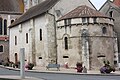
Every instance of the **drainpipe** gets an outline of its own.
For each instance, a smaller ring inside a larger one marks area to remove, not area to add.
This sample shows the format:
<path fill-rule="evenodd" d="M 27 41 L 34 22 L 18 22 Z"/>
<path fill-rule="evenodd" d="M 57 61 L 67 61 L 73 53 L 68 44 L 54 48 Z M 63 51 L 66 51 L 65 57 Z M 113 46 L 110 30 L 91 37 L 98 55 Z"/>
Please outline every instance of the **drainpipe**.
<path fill-rule="evenodd" d="M 58 63 L 57 60 L 58 57 L 57 52 L 57 43 L 56 30 L 56 22 L 55 15 L 52 14 L 48 12 L 46 13 L 52 16 L 53 16 L 54 20 L 54 24 L 55 34 L 55 44 L 56 52 L 55 50 L 56 54 L 56 65 Z"/>

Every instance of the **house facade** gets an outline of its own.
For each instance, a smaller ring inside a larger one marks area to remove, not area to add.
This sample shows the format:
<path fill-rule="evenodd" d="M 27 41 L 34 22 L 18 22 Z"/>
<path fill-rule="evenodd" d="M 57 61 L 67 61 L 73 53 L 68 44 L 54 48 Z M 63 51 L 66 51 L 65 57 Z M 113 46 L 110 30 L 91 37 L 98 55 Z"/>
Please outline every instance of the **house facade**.
<path fill-rule="evenodd" d="M 23 1 L 24 5 L 24 12 L 25 12 L 30 8 L 33 6 L 34 6 L 46 0 L 23 0 L 24 2 Z"/>
<path fill-rule="evenodd" d="M 9 57 L 9 33 L 8 26 L 13 22 L 19 17 L 20 17 L 21 13 L 22 15 L 23 9 L 23 5 L 20 3 L 18 3 L 23 1 L 21 0 L 0 0 L 0 61 L 7 61 Z"/>
<path fill-rule="evenodd" d="M 32 62 L 37 65 L 41 65 L 44 66 L 48 63 L 52 61 L 53 63 L 57 63 L 57 58 L 56 56 L 57 52 L 56 35 L 55 27 L 56 25 L 55 21 L 57 18 L 67 13 L 67 11 L 71 10 L 71 8 L 73 8 L 73 9 L 81 4 L 81 2 L 80 0 L 76 0 L 76 2 L 73 0 L 68 1 L 71 3 L 67 4 L 69 3 L 65 0 L 48 0 L 46 1 L 45 1 L 36 6 L 35 6 L 30 9 L 14 23 L 10 26 L 10 51 L 9 49 L 10 55 L 10 61 L 16 62 L 19 61 L 19 54 L 20 48 L 25 48 L 25 58 L 27 61 L 28 62 Z M 87 0 L 83 0 L 86 1 L 82 4 L 85 4 L 93 8 L 94 8 L 91 3 Z M 73 7 L 67 7 L 65 5 L 71 6 L 70 5 Z M 77 3 L 77 5 L 75 4 L 72 3 Z M 56 11 L 54 10 L 58 10 L 58 12 Z M 60 14 L 60 16 L 56 16 Z M 65 6 L 60 6 L 63 5 Z M 44 8 L 43 6 L 44 4 Z M 59 10 L 60 9 L 62 10 Z M 62 15 L 61 14 L 62 12 Z"/>
<path fill-rule="evenodd" d="M 120 12 L 120 0 L 113 0 L 113 2 L 108 0 L 107 0 L 103 6 L 101 7 L 99 11 L 105 14 L 105 15 L 109 15 L 107 16 L 114 18 L 114 28 L 113 28 L 116 33 L 118 41 L 117 40 L 118 46 L 117 50 L 118 48 L 118 50 L 113 53 L 117 54 L 113 57 L 115 57 L 114 64 L 116 64 L 120 63 L 120 53 L 119 55 L 120 51 L 120 30 L 119 25 L 120 27 L 120 21 L 119 23 L 120 19 L 119 20 Z M 119 53 L 116 53 L 117 52 Z M 120 65 L 119 64 L 119 66 L 120 66 Z"/>
<path fill-rule="evenodd" d="M 69 0 L 69 3 L 68 0 L 45 0 L 39 4 L 28 9 L 26 13 L 25 13 L 17 20 L 11 25 L 9 26 L 10 32 L 10 43 L 9 47 L 10 47 L 9 51 L 10 57 L 10 61 L 17 62 L 19 61 L 20 48 L 25 48 L 25 58 L 26 62 L 31 62 L 39 66 L 45 66 L 49 63 L 57 63 L 63 65 L 64 65 L 65 62 L 69 62 L 69 66 L 75 66 L 78 60 L 82 62 L 86 60 L 88 64 L 83 63 L 89 69 L 90 69 L 90 65 L 95 66 L 92 68 L 96 68 L 94 63 L 90 62 L 91 61 L 98 60 L 98 56 L 102 56 L 110 60 L 111 64 L 113 64 L 113 47 L 113 43 L 110 43 L 114 40 L 110 38 L 114 37 L 112 29 L 113 25 L 113 19 L 108 17 L 102 16 L 93 16 L 95 17 L 99 17 L 94 19 L 100 24 L 94 24 L 93 19 L 95 18 L 90 17 L 90 22 L 89 26 L 90 30 L 88 30 L 91 37 L 89 41 L 91 41 L 90 43 L 85 39 L 89 37 L 84 36 L 82 38 L 80 31 L 83 28 L 79 28 L 75 26 L 79 26 L 84 28 L 84 26 L 88 29 L 88 25 L 79 25 L 78 24 L 82 24 L 82 20 L 81 16 L 78 20 L 77 19 L 73 20 L 73 22 L 75 24 L 77 25 L 71 25 L 76 27 L 75 28 L 76 29 L 71 28 L 72 32 L 71 34 L 69 28 L 68 33 L 69 31 L 68 36 L 65 31 L 67 29 L 61 28 L 60 29 L 57 28 L 62 26 L 61 25 L 56 25 L 56 23 L 59 24 L 56 21 L 62 18 L 61 17 L 77 7 L 82 5 L 86 5 L 94 9 L 96 9 L 94 7 L 89 0 Z M 65 46 L 63 45 L 64 41 L 58 39 L 62 39 L 61 38 L 66 40 L 69 35 L 71 39 L 72 36 L 71 42 L 70 40 L 69 42 L 69 46 L 70 50 L 64 50 Z M 102 29 L 105 25 L 105 32 L 107 27 L 107 34 L 106 31 L 104 35 L 103 36 Z M 96 49 L 96 50 L 91 47 L 97 47 L 96 45 L 99 41 L 100 43 Z M 107 55 L 108 51 L 110 55 L 108 57 Z M 83 54 L 88 55 L 83 57 L 82 56 Z M 88 58 L 89 54 L 91 56 L 89 60 Z M 106 46 L 105 47 L 101 44 L 106 44 Z M 101 51 L 104 49 L 106 51 Z M 96 52 L 94 51 L 99 50 Z M 81 45 L 84 44 L 84 46 Z M 107 50 L 110 49 L 110 51 Z M 95 57 L 95 58 L 92 57 L 96 56 Z M 100 50 L 98 49 L 101 48 Z"/>

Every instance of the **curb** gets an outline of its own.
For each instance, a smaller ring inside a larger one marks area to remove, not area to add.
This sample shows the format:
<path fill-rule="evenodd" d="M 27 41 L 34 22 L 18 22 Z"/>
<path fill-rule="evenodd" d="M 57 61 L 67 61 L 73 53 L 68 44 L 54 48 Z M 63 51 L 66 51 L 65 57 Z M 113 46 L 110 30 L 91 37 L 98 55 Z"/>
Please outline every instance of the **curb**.
<path fill-rule="evenodd" d="M 27 70 L 25 70 L 25 72 L 38 73 L 46 73 L 51 74 L 49 73 L 56 74 L 62 74 L 75 75 L 82 75 L 95 76 L 120 76 L 120 74 L 115 73 L 105 74 L 97 74 L 83 73 L 79 73 L 75 72 L 77 73 L 73 73 L 61 72 L 54 72 L 44 71 L 46 72 L 41 71 Z M 20 69 L 8 67 L 2 66 L 0 66 L 0 68 L 3 68 L 15 71 L 20 71 Z"/>

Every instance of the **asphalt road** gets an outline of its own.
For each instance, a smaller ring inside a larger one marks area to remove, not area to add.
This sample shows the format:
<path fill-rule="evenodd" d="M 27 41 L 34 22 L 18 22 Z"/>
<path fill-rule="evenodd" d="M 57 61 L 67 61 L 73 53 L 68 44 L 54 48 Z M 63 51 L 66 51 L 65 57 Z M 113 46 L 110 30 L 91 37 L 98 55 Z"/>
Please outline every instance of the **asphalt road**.
<path fill-rule="evenodd" d="M 120 80 L 120 76 L 103 76 L 97 75 L 99 76 L 93 75 L 83 75 L 77 74 L 79 75 L 69 74 L 63 74 L 49 73 L 37 73 L 33 72 L 35 73 L 31 72 L 26 72 L 25 75 L 29 77 L 34 77 L 39 78 L 45 80 Z M 20 74 L 20 72 L 19 71 L 15 71 L 7 69 L 0 68 L 0 75 L 14 75 L 19 76 Z"/>

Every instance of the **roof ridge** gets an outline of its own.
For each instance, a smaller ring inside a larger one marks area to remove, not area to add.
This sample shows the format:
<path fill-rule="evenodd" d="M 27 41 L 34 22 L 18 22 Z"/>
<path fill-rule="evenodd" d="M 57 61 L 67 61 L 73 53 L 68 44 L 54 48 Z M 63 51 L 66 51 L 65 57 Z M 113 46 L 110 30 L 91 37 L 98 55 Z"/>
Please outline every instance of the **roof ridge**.
<path fill-rule="evenodd" d="M 37 5 L 32 7 L 29 9 L 27 9 L 29 10 L 25 13 L 19 18 L 8 27 L 10 28 L 21 23 L 26 21 L 39 15 L 41 15 L 51 9 L 51 7 L 52 7 L 60 0 L 46 0 Z"/>
<path fill-rule="evenodd" d="M 66 14 L 57 20 L 59 21 L 60 20 L 74 18 L 87 17 L 102 17 L 111 18 L 99 12 L 98 11 L 91 8 L 85 5 L 80 5 L 82 6 L 79 6 Z"/>

